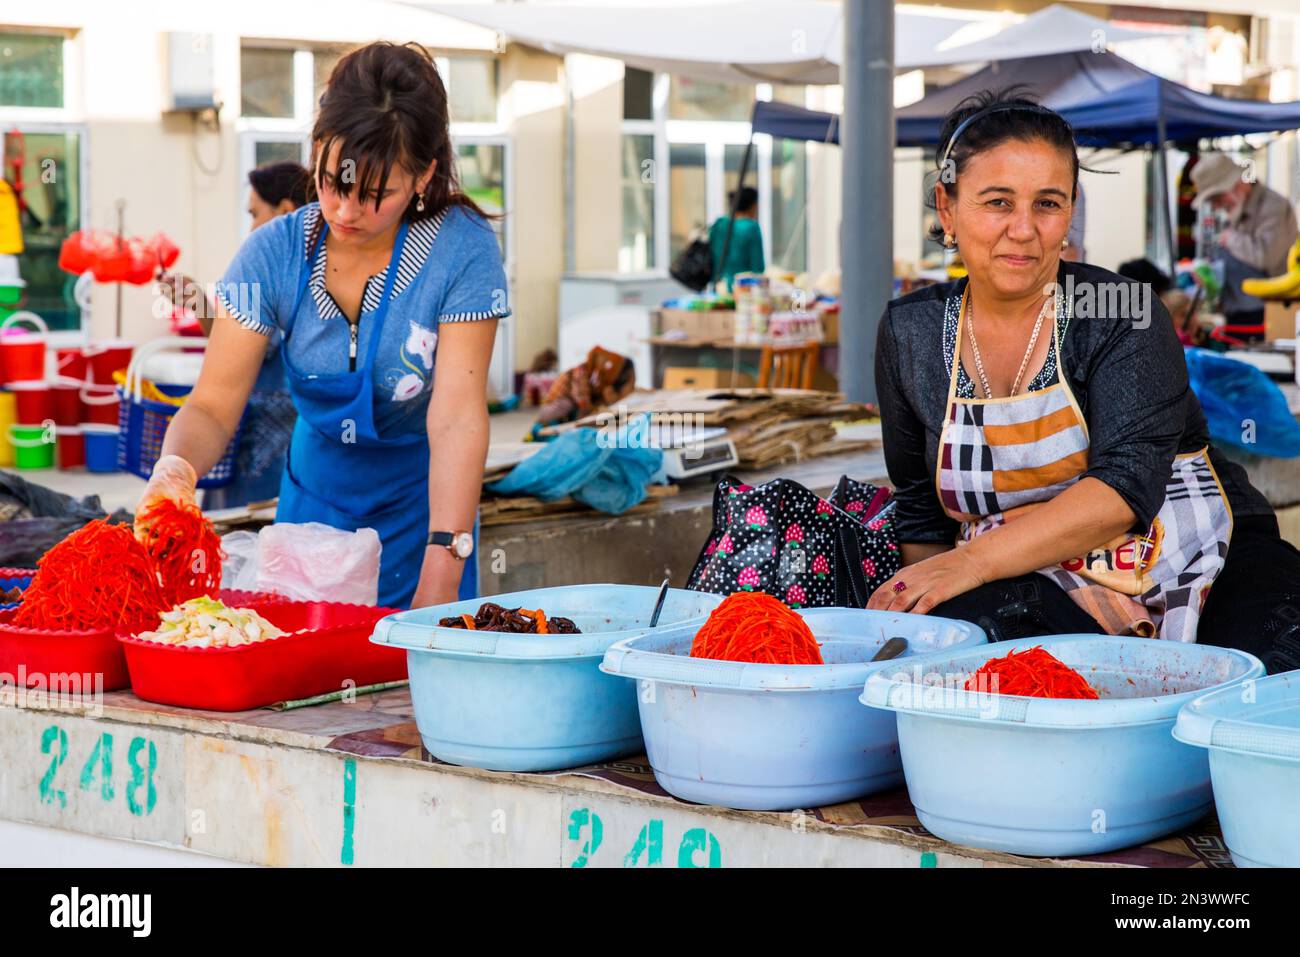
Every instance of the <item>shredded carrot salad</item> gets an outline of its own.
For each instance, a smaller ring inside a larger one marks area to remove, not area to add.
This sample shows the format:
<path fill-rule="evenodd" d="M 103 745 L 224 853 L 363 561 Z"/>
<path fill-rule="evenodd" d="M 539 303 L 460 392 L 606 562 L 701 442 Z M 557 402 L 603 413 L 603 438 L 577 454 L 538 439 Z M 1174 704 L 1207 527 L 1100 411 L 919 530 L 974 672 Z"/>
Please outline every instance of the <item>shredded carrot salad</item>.
<path fill-rule="evenodd" d="M 201 596 L 216 598 L 220 587 L 223 555 L 220 537 L 198 507 L 192 504 L 181 504 L 169 499 L 160 499 L 138 515 L 135 526 L 136 536 L 144 545 L 155 564 L 169 608 Z"/>
<path fill-rule="evenodd" d="M 149 554 L 127 525 L 110 525 L 104 520 L 93 521 L 64 538 L 39 559 L 37 574 L 23 595 L 23 601 L 12 621 L 18 627 L 56 630 L 99 631 L 120 626 L 148 628 L 157 625 L 160 613 L 171 607 L 160 585 L 155 565 Z"/>
<path fill-rule="evenodd" d="M 765 593 L 740 591 L 728 596 L 714 610 L 694 638 L 691 649 L 691 657 L 758 663 L 785 664 L 824 664 L 817 641 L 803 618 L 779 600 Z"/>
<path fill-rule="evenodd" d="M 1024 650 L 1018 654 L 1014 650 L 1006 656 L 990 659 L 968 678 L 964 690 L 1023 696 L 1063 699 L 1099 699 L 1099 694 L 1081 675 L 1040 646 Z"/>

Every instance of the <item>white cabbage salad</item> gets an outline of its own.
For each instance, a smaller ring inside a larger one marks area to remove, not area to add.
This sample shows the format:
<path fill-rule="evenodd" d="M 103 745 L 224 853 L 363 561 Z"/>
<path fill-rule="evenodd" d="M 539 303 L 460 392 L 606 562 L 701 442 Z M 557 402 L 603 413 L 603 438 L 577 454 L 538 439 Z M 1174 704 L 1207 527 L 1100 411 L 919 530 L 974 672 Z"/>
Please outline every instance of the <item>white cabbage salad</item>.
<path fill-rule="evenodd" d="M 211 648 L 237 647 L 280 637 L 284 632 L 251 609 L 232 609 L 220 601 L 204 596 L 189 600 L 162 614 L 160 627 L 155 631 L 138 634 L 139 639 L 182 647 Z"/>

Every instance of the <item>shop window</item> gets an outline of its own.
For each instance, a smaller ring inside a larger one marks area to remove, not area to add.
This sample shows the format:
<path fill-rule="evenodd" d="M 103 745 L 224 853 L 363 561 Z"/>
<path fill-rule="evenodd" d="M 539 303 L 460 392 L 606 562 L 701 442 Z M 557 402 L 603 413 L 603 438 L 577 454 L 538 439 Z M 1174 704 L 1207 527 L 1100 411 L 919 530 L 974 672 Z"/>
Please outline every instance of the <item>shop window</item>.
<path fill-rule="evenodd" d="M 636 272 L 652 269 L 655 265 L 655 205 L 654 136 L 650 134 L 624 134 L 621 139 L 622 171 L 622 227 L 619 252 L 619 271 Z"/>
<path fill-rule="evenodd" d="M 672 120 L 728 121 L 748 122 L 752 114 L 756 91 L 753 85 L 736 85 L 693 80 L 689 78 L 674 76 L 671 81 L 668 100 L 668 117 Z"/>
<path fill-rule="evenodd" d="M 58 36 L 9 33 L 0 33 L 0 106 L 35 108 L 62 108 L 64 104 L 63 38 Z"/>
<path fill-rule="evenodd" d="M 245 47 L 241 49 L 241 113 L 244 118 L 291 118 L 295 117 L 294 51 L 286 49 L 272 49 Z"/>

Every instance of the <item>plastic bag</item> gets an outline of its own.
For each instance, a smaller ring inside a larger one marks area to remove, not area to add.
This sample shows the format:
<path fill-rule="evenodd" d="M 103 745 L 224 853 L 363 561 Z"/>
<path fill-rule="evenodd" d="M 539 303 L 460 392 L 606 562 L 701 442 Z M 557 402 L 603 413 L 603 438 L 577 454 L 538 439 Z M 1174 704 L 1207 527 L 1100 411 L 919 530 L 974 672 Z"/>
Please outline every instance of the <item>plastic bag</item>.
<path fill-rule="evenodd" d="M 320 523 L 277 524 L 261 528 L 258 537 L 258 565 L 254 590 L 275 592 L 295 600 L 352 603 L 372 606 L 377 604 L 381 549 L 378 533 L 374 529 L 364 528 L 354 532 L 343 531 Z"/>
<path fill-rule="evenodd" d="M 222 566 L 222 578 L 221 587 L 228 590 L 257 591 L 257 582 L 259 537 L 257 533 L 246 531 L 235 531 L 222 536 L 222 549 L 226 556 Z"/>
<path fill-rule="evenodd" d="M 616 437 L 603 436 L 593 428 L 580 428 L 563 434 L 517 466 L 504 478 L 486 487 L 497 495 L 530 495 L 546 502 L 572 497 L 590 507 L 609 514 L 621 514 L 641 502 L 647 495 L 646 487 L 656 478 L 662 466 L 663 454 L 658 448 L 633 447 L 639 443 L 629 440 L 623 431 Z"/>
<path fill-rule="evenodd" d="M 97 496 L 76 499 L 28 481 L 13 473 L 0 470 L 0 567 L 34 567 L 42 555 L 69 534 L 94 519 L 104 518 L 106 514 Z M 114 522 L 130 521 L 130 514 L 119 509 L 111 518 Z"/>
<path fill-rule="evenodd" d="M 1206 417 L 1211 438 L 1216 445 L 1232 447 L 1255 455 L 1288 458 L 1300 456 L 1300 425 L 1290 411 L 1285 397 L 1278 386 L 1262 371 L 1247 363 L 1198 348 L 1187 348 L 1185 352 L 1191 388 L 1199 400 Z"/>

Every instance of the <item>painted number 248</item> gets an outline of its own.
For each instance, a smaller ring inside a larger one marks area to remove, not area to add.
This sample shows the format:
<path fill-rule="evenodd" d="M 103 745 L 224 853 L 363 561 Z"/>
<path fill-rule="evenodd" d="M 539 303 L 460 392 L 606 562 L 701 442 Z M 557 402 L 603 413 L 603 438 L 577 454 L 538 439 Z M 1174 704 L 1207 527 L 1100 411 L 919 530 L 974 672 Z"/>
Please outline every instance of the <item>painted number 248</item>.
<path fill-rule="evenodd" d="M 125 789 L 125 800 L 131 815 L 142 816 L 150 814 L 156 805 L 157 793 L 153 775 L 157 767 L 157 751 L 153 741 L 137 736 L 132 738 L 127 748 L 127 762 L 131 773 Z M 96 740 L 94 746 L 80 771 L 79 788 L 86 792 L 96 791 L 104 802 L 112 801 L 116 794 L 113 778 L 113 734 L 103 731 Z M 42 803 L 56 805 L 62 809 L 67 807 L 67 793 L 56 785 L 55 778 L 69 756 L 69 740 L 66 731 L 54 724 L 45 729 L 41 737 L 41 753 L 51 755 L 50 763 L 39 783 L 39 790 Z"/>

